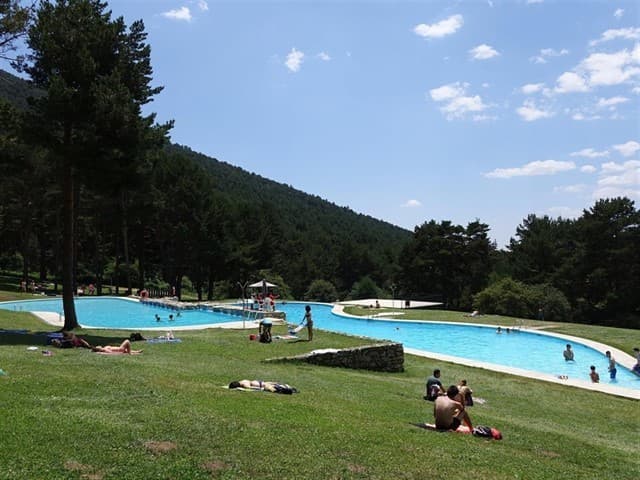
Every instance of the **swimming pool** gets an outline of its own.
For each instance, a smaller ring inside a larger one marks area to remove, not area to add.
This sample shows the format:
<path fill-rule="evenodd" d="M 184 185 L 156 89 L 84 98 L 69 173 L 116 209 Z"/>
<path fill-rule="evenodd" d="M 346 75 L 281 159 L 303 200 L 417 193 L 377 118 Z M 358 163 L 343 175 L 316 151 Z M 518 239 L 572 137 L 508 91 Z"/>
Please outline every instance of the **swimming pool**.
<path fill-rule="evenodd" d="M 494 328 L 475 325 L 411 321 L 376 320 L 335 315 L 330 305 L 312 304 L 315 328 L 336 332 L 398 342 L 409 348 L 554 375 L 564 375 L 574 379 L 588 380 L 589 366 L 594 364 L 601 376 L 601 383 L 640 390 L 640 378 L 619 364 L 616 381 L 611 382 L 607 372 L 607 359 L 603 354 L 592 348 L 574 341 L 570 342 L 575 354 L 575 362 L 565 362 L 562 355 L 567 340 L 548 335 L 526 331 L 497 334 Z M 140 329 L 161 328 L 165 329 L 240 321 L 242 317 L 204 310 L 183 310 L 178 318 L 176 311 L 149 304 L 113 297 L 77 298 L 76 311 L 80 323 L 88 328 Z M 54 299 L 0 303 L 0 308 L 21 311 L 46 311 L 62 314 L 62 300 Z M 304 315 L 304 303 L 279 304 L 278 309 L 286 312 L 289 323 L 300 323 Z M 155 314 L 161 316 L 161 322 L 156 322 Z M 174 315 L 174 321 L 167 321 L 170 314 Z"/>
<path fill-rule="evenodd" d="M 600 375 L 600 383 L 640 390 L 640 377 L 618 364 L 616 380 L 610 381 L 607 370 L 608 362 L 604 354 L 588 346 L 546 334 L 527 331 L 497 334 L 494 327 L 464 324 L 412 321 L 401 321 L 346 317 L 332 314 L 330 306 L 320 305 L 312 305 L 314 326 L 323 330 L 401 342 L 405 347 L 522 369 L 588 381 L 589 365 L 595 365 Z M 300 323 L 303 317 L 304 304 L 286 304 L 277 308 L 286 312 L 288 321 L 294 323 Z M 576 360 L 570 363 L 564 360 L 562 353 L 567 343 L 571 343 Z"/>
<path fill-rule="evenodd" d="M 181 310 L 179 316 L 176 310 L 161 307 L 155 304 L 145 303 L 130 299 L 111 297 L 87 297 L 75 299 L 76 314 L 80 324 L 85 328 L 145 329 L 157 328 L 166 329 L 178 329 L 182 327 L 197 325 L 212 325 L 240 320 L 240 317 L 210 311 L 205 309 Z M 17 311 L 37 311 L 58 313 L 61 317 L 63 313 L 62 299 L 53 299 L 6 302 L 0 303 L 0 308 Z M 156 321 L 156 314 L 160 317 L 161 321 Z M 169 322 L 169 315 L 173 315 L 173 320 Z"/>

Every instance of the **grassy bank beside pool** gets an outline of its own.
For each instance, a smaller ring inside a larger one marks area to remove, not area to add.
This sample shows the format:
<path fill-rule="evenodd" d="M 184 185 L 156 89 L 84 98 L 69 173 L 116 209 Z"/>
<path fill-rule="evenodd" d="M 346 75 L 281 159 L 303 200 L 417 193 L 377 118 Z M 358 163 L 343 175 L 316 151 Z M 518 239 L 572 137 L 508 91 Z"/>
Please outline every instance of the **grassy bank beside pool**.
<path fill-rule="evenodd" d="M 50 357 L 26 349 L 33 344 L 42 348 L 43 334 L 52 328 L 27 313 L 0 311 L 0 329 L 29 329 L 29 334 L 0 333 L 0 367 L 8 374 L 0 377 L 0 403 L 3 417 L 0 426 L 0 479 L 134 479 L 147 478 L 170 479 L 252 478 L 275 479 L 406 479 L 470 475 L 477 479 L 635 479 L 640 471 L 637 447 L 640 430 L 637 401 L 406 355 L 404 373 L 381 373 L 314 366 L 300 363 L 265 362 L 266 359 L 301 354 L 313 349 L 349 347 L 368 343 L 361 339 L 317 331 L 313 343 L 280 341 L 264 344 L 248 341 L 248 332 L 218 330 L 180 332 L 181 344 L 134 344 L 145 352 L 137 356 L 102 356 L 86 350 L 54 350 Z M 504 435 L 503 441 L 489 441 L 464 435 L 426 431 L 410 424 L 432 420 L 432 403 L 422 400 L 425 379 L 435 367 L 441 368 L 444 383 L 454 383 L 463 377 L 486 403 L 469 408 L 474 424 L 498 427 Z M 241 378 L 282 381 L 297 387 L 301 392 L 290 396 L 259 392 L 230 391 L 222 386 Z M 116 344 L 129 335 L 127 331 L 77 331 L 94 344 Z M 597 341 L 629 343 L 616 330 L 599 327 Z M 285 334 L 285 327 L 275 327 L 274 334 Z"/>

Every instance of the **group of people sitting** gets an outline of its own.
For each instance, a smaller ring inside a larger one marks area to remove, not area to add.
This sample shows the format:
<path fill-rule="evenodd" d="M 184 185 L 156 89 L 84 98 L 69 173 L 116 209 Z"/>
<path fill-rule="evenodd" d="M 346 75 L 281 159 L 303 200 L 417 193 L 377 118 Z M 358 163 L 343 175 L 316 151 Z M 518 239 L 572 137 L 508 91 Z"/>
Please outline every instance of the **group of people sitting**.
<path fill-rule="evenodd" d="M 423 399 L 434 402 L 434 409 L 435 425 L 437 429 L 448 430 L 456 430 L 463 423 L 469 430 L 473 429 L 470 418 L 464 407 L 473 405 L 472 390 L 469 388 L 465 379 L 460 380 L 459 385 L 451 385 L 445 390 L 440 379 L 441 373 L 440 369 L 435 369 L 430 377 L 428 377 L 426 384 L 426 393 Z"/>

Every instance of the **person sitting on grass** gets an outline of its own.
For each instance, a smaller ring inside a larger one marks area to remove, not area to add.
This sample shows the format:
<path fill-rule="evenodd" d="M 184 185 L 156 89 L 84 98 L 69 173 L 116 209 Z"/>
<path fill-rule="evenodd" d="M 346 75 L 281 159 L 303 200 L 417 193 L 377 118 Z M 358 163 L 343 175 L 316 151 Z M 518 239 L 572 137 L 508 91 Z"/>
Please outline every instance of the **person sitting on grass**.
<path fill-rule="evenodd" d="M 132 350 L 130 341 L 129 339 L 125 339 L 120 346 L 98 346 L 92 347 L 92 351 L 99 353 L 114 354 L 138 354 L 142 353 L 142 350 Z"/>
<path fill-rule="evenodd" d="M 426 390 L 425 394 L 424 399 L 430 401 L 434 401 L 437 397 L 441 395 L 446 395 L 440 379 L 441 372 L 440 369 L 434 369 L 433 375 L 427 378 L 426 385 Z"/>
<path fill-rule="evenodd" d="M 467 380 L 463 379 L 459 382 L 458 386 L 459 393 L 456 397 L 455 400 L 461 403 L 465 406 L 473 406 L 473 401 L 472 394 L 473 392 L 467 384 Z"/>
<path fill-rule="evenodd" d="M 471 432 L 473 428 L 472 424 L 463 404 L 453 399 L 460 393 L 458 389 L 455 385 L 451 385 L 447 390 L 446 396 L 440 396 L 435 399 L 434 408 L 435 425 L 438 430 L 457 430 L 463 422 Z"/>

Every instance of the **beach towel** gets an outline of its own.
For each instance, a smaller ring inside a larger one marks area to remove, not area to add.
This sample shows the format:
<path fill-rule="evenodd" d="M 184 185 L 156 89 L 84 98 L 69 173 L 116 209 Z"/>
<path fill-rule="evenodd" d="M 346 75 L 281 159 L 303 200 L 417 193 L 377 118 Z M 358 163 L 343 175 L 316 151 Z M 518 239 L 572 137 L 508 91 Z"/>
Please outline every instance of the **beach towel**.
<path fill-rule="evenodd" d="M 8 329 L 0 328 L 0 334 L 26 334 L 30 331 L 29 330 L 25 329 Z"/>
<path fill-rule="evenodd" d="M 466 434 L 471 434 L 472 432 L 468 427 L 464 425 L 460 425 L 455 431 L 447 429 L 438 429 L 435 424 L 423 423 L 412 423 L 414 426 L 425 429 L 430 430 L 441 432 L 450 432 Z"/>
<path fill-rule="evenodd" d="M 247 388 L 239 387 L 230 389 L 228 385 L 223 386 L 222 388 L 233 390 L 243 391 L 260 392 L 265 392 L 285 394 L 289 394 L 298 393 L 297 389 L 287 384 L 275 384 L 273 390 L 262 388 L 254 387 L 256 388 Z"/>
<path fill-rule="evenodd" d="M 182 340 L 180 338 L 176 338 L 156 337 L 158 338 L 147 339 L 146 342 L 149 343 L 180 343 Z"/>
<path fill-rule="evenodd" d="M 441 432 L 449 432 L 467 434 L 472 434 L 477 437 L 484 438 L 490 438 L 496 440 L 500 440 L 503 438 L 501 432 L 496 428 L 485 426 L 477 426 L 473 428 L 473 431 L 464 425 L 460 425 L 455 431 L 439 429 L 433 424 L 423 423 L 412 423 L 412 425 L 429 430 Z"/>
<path fill-rule="evenodd" d="M 273 339 L 278 340 L 296 339 L 300 338 L 296 335 L 291 334 L 287 335 L 277 335 L 273 337 Z"/>
<path fill-rule="evenodd" d="M 108 356 L 117 355 L 137 355 L 143 353 L 141 352 L 134 352 L 128 353 L 122 352 L 115 351 L 111 352 L 93 352 L 100 355 L 110 355 Z"/>
<path fill-rule="evenodd" d="M 302 324 L 298 326 L 289 332 L 292 334 L 299 333 L 304 327 L 304 325 Z"/>

